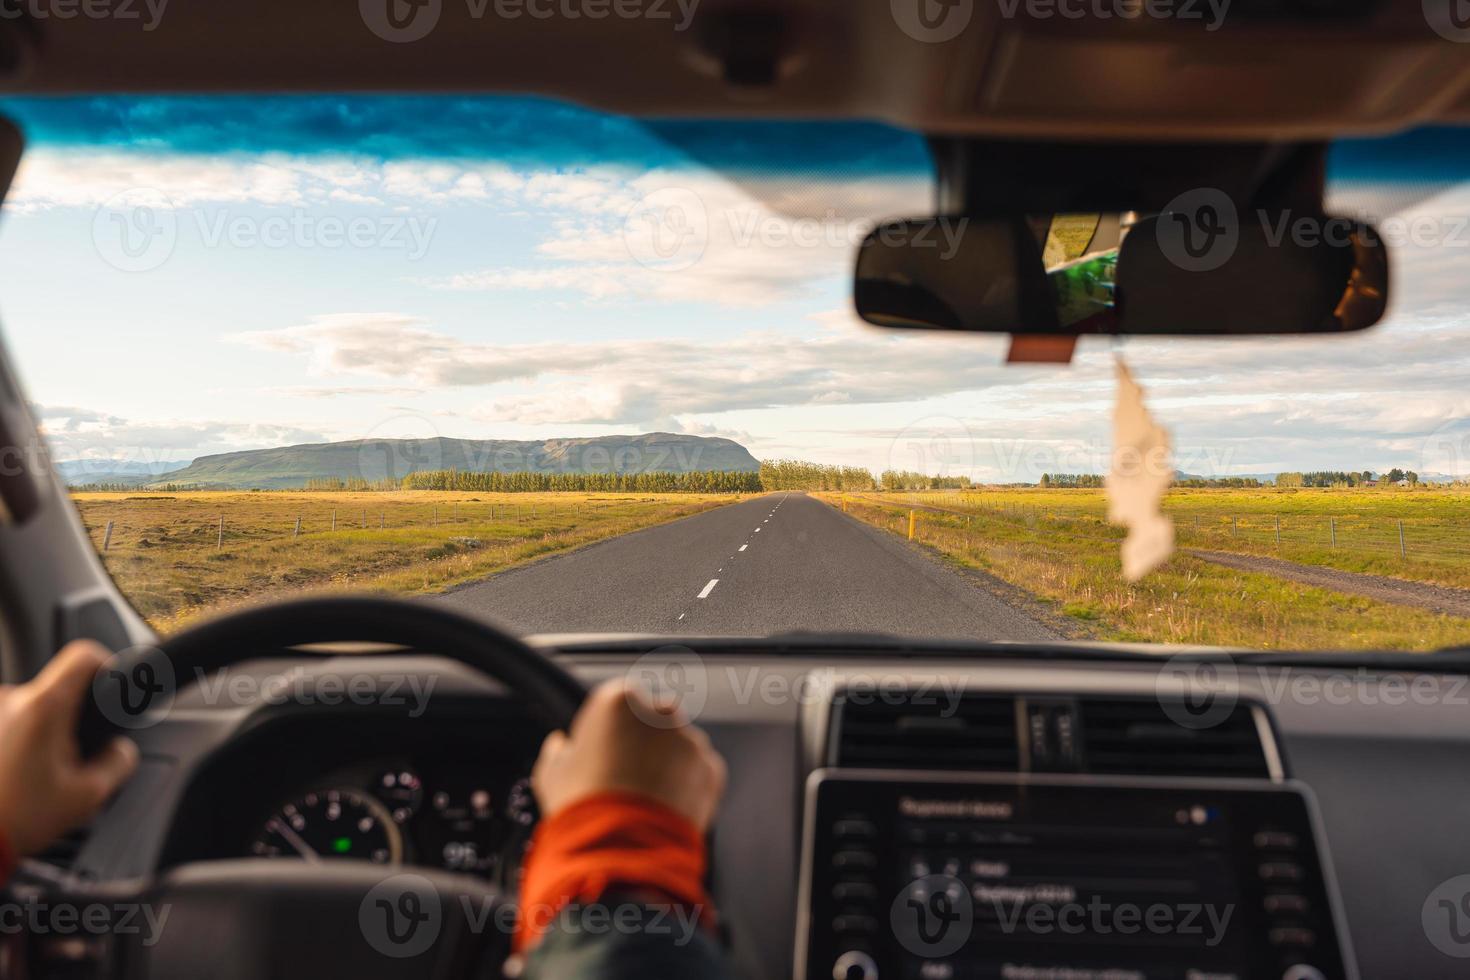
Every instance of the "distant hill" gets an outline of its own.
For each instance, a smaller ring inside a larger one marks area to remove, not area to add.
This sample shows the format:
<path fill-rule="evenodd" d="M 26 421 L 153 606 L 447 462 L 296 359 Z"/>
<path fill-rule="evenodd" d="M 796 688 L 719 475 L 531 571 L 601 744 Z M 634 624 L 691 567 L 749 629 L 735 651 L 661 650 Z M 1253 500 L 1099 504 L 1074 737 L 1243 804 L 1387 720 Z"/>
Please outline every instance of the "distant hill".
<path fill-rule="evenodd" d="M 411 472 L 453 469 L 463 472 L 619 473 L 722 471 L 755 472 L 760 463 L 741 445 L 729 439 L 658 433 L 640 435 L 536 441 L 437 439 L 411 440 L 366 440 L 303 445 L 202 456 L 183 468 L 155 476 L 151 485 L 171 484 L 224 489 L 296 489 L 313 480 L 400 481 Z"/>
<path fill-rule="evenodd" d="M 97 484 L 142 485 L 153 481 L 162 474 L 189 466 L 191 460 L 158 461 L 144 462 L 133 460 L 102 458 L 88 458 L 56 462 L 56 468 L 68 486 Z"/>

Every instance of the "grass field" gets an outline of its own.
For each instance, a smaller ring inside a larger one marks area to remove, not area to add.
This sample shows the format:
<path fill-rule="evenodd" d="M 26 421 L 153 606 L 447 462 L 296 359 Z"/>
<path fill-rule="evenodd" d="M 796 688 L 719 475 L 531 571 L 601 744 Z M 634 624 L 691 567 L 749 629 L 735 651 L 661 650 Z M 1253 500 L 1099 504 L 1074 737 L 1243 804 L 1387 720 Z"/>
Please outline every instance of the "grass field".
<path fill-rule="evenodd" d="M 114 527 L 103 557 L 109 571 L 142 614 L 156 627 L 166 631 L 200 615 L 247 601 L 317 589 L 364 589 L 409 594 L 435 591 L 547 555 L 736 501 L 736 495 L 546 494 L 501 494 L 437 492 L 349 493 L 271 492 L 193 492 L 185 493 L 78 493 L 73 495 L 95 545 L 102 550 L 109 521 Z"/>
<path fill-rule="evenodd" d="M 1470 490 L 1462 489 L 1197 489 L 1175 488 L 1165 498 L 1164 509 L 1174 520 L 1180 546 L 1271 556 L 1297 562 L 1470 588 Z M 1015 489 L 902 494 L 904 503 L 1048 527 L 1058 534 L 1109 539 L 1121 538 L 1123 531 L 1107 523 L 1104 490 Z"/>
<path fill-rule="evenodd" d="M 1052 602 L 1087 631 L 1102 638 L 1274 649 L 1366 648 L 1424 650 L 1470 641 L 1470 621 L 1285 581 L 1272 575 L 1236 571 L 1181 554 L 1134 586 L 1122 582 L 1118 550 L 1124 531 L 1106 524 L 1104 491 L 1020 489 L 899 494 L 846 494 L 850 515 L 906 536 L 909 509 L 919 508 L 917 540 L 955 563 L 980 568 Z M 1164 507 L 1178 525 L 1180 545 L 1273 555 L 1295 561 L 1470 587 L 1470 494 L 1462 490 L 1364 490 L 1172 490 Z M 1404 522 L 1407 560 L 1398 554 L 1398 521 Z M 1331 548 L 1329 519 L 1337 522 L 1338 548 Z M 1282 544 L 1275 546 L 1276 517 L 1282 520 Z M 821 494 L 840 507 L 843 494 Z M 1393 529 L 1387 546 L 1383 545 L 1384 527 Z"/>

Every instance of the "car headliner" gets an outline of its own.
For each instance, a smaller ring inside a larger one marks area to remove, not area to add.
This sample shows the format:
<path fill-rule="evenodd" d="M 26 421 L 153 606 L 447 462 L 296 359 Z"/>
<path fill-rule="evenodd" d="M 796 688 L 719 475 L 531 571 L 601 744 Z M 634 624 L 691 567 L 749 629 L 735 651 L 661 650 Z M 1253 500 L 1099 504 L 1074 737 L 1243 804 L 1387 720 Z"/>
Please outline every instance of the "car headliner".
<path fill-rule="evenodd" d="M 1344 5 L 1274 4 L 1233 0 L 1223 21 L 1210 27 L 1179 17 L 1122 17 L 1118 4 L 1070 2 L 1071 15 L 1047 14 L 1058 4 L 952 1 L 967 25 L 949 41 L 920 40 L 898 24 L 905 1 L 785 0 L 779 4 L 726 0 L 303 0 L 287 5 L 261 0 L 171 4 L 164 0 L 34 0 L 0 21 L 0 62 L 12 65 L 0 93 L 319 91 L 503 91 L 541 94 L 631 115 L 679 117 L 741 116 L 874 119 L 929 133 L 1061 139 L 1311 139 L 1386 132 L 1436 122 L 1456 125 L 1470 119 L 1470 47 L 1447 39 L 1430 26 L 1420 0 L 1372 0 Z M 367 24 L 390 1 L 435 18 L 424 38 L 407 42 L 386 41 Z"/>

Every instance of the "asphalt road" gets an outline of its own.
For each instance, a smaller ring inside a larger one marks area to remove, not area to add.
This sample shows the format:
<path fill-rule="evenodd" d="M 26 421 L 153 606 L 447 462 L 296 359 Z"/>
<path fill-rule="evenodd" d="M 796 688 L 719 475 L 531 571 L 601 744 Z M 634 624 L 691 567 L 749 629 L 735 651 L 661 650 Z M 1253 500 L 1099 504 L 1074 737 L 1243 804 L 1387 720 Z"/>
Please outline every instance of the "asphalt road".
<path fill-rule="evenodd" d="M 494 576 L 449 592 L 441 599 L 497 621 L 518 633 L 633 633 L 762 636 L 796 630 L 995 640 L 1051 640 L 1059 636 L 1036 619 L 892 535 L 873 528 L 805 495 L 777 493 L 725 506 L 675 522 L 634 532 Z"/>

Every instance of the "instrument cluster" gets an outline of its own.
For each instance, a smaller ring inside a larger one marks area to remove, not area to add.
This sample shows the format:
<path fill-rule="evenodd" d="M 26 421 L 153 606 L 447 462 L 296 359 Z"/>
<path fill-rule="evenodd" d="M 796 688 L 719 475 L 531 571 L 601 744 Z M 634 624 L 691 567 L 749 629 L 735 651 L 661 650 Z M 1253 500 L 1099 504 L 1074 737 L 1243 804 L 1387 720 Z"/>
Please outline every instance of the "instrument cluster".
<path fill-rule="evenodd" d="M 255 828 L 244 853 L 257 857 L 313 861 L 364 860 L 389 866 L 420 865 L 483 876 L 512 887 L 537 816 L 528 778 L 515 773 L 499 772 L 492 766 L 447 763 L 396 756 L 343 767 L 312 780 L 276 803 Z"/>

